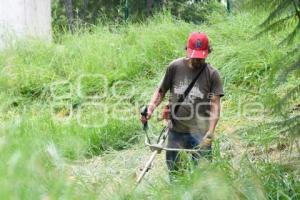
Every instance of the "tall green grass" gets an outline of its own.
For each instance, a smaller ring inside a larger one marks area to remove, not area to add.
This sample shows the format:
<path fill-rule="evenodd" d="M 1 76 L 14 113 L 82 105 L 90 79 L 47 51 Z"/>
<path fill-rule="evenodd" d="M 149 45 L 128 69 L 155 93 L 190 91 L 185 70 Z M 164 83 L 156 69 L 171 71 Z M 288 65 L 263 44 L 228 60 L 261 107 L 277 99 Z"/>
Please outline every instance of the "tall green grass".
<path fill-rule="evenodd" d="M 70 178 L 70 173 L 65 167 L 69 161 L 92 157 L 112 149 L 118 150 L 126 148 L 139 141 L 143 133 L 138 120 L 140 107 L 149 101 L 151 95 L 165 69 L 166 65 L 175 58 L 185 56 L 184 49 L 187 36 L 191 31 L 206 31 L 210 37 L 214 50 L 209 59 L 214 66 L 219 69 L 224 80 L 226 94 L 223 105 L 224 115 L 218 131 L 228 135 L 232 126 L 243 127 L 251 123 L 255 125 L 257 121 L 237 116 L 239 102 L 260 102 L 259 92 L 263 90 L 271 70 L 271 64 L 287 51 L 276 46 L 280 35 L 267 35 L 257 39 L 253 38 L 257 24 L 264 15 L 247 12 L 228 17 L 214 16 L 207 25 L 198 26 L 174 20 L 168 15 L 160 15 L 143 24 L 128 24 L 120 27 L 98 26 L 89 31 L 79 30 L 75 35 L 63 34 L 56 43 L 46 44 L 40 41 L 21 41 L 16 45 L 0 53 L 0 113 L 0 151 L 2 160 L 0 166 L 0 199 L 36 199 L 45 198 L 54 199 L 63 198 L 68 199 L 99 198 L 100 189 L 91 190 L 92 183 L 85 185 Z M 124 186 L 116 184 L 115 190 L 120 192 L 110 198 L 133 199 L 141 198 L 158 199 L 183 199 L 185 193 L 195 199 L 256 199 L 297 198 L 299 181 L 291 176 L 295 171 L 269 161 L 241 164 L 237 170 L 228 152 L 223 152 L 225 156 L 220 154 L 220 148 L 216 148 L 215 159 L 212 165 L 205 164 L 192 176 L 184 176 L 176 186 L 170 186 L 162 180 L 158 180 L 154 187 L 141 188 L 143 194 L 129 190 Z M 272 117 L 266 112 L 265 118 Z M 265 145 L 259 139 L 258 144 Z M 297 80 L 291 79 L 290 84 Z M 163 190 L 165 194 L 159 195 Z M 130 183 L 124 180 L 124 184 Z"/>

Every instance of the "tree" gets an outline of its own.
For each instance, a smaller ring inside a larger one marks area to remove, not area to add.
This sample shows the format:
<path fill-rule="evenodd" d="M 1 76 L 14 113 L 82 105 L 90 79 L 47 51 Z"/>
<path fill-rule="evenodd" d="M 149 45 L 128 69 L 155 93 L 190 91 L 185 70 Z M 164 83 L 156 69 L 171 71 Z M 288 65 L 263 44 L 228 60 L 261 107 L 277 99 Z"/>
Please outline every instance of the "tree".
<path fill-rule="evenodd" d="M 64 0 L 65 7 L 67 19 L 68 19 L 68 27 L 69 29 L 73 34 L 74 30 L 74 19 L 73 8 L 73 4 L 72 0 Z"/>
<path fill-rule="evenodd" d="M 147 0 L 147 16 L 151 16 L 152 14 L 153 0 Z"/>
<path fill-rule="evenodd" d="M 88 13 L 88 8 L 89 0 L 83 0 L 83 4 L 80 14 L 81 19 L 84 21 L 86 20 L 86 16 Z"/>
<path fill-rule="evenodd" d="M 292 50 L 288 52 L 282 57 L 277 59 L 276 63 L 272 63 L 272 67 L 270 69 L 270 73 L 274 74 L 274 76 L 270 76 L 270 88 L 278 87 L 287 81 L 288 76 L 300 74 L 300 44 L 292 43 L 300 34 L 300 0 L 267 0 L 263 1 L 259 0 L 248 0 L 247 5 L 253 6 L 259 9 L 269 9 L 270 12 L 260 25 L 261 31 L 256 35 L 259 36 L 271 32 L 275 34 L 280 30 L 287 30 L 292 29 L 286 35 L 278 44 L 280 49 L 288 45 L 292 46 Z M 300 136 L 300 113 L 291 113 L 291 110 L 300 109 L 295 105 L 290 104 L 300 95 L 300 84 L 296 84 L 293 88 L 289 89 L 283 97 L 276 96 L 273 92 L 267 89 L 266 92 L 266 105 L 269 105 L 273 111 L 274 116 L 282 120 L 270 123 L 262 123 L 261 126 L 252 128 L 253 131 L 279 132 L 281 136 L 285 137 L 286 140 L 293 142 L 295 138 Z M 286 60 L 292 60 L 289 62 Z M 285 59 L 290 58 L 292 59 Z"/>
<path fill-rule="evenodd" d="M 105 22 L 121 23 L 124 19 L 125 0 L 52 0 L 52 13 L 54 30 L 64 30 L 66 26 L 72 32 L 74 32 L 74 25 L 75 21 L 79 21 L 78 25 L 83 24 L 96 24 L 98 21 Z M 129 20 L 134 21 L 142 21 L 156 12 L 161 12 L 164 8 L 169 9 L 174 16 L 180 19 L 182 19 L 188 22 L 200 23 L 206 20 L 207 16 L 213 10 L 217 10 L 216 6 L 212 6 L 215 1 L 211 0 L 192 1 L 190 0 L 145 0 L 141 1 L 135 0 L 128 0 L 128 4 Z"/>
<path fill-rule="evenodd" d="M 162 11 L 164 7 L 164 2 L 165 4 L 164 0 L 158 0 L 158 5 L 159 11 Z"/>
<path fill-rule="evenodd" d="M 271 31 L 275 31 L 284 29 L 292 24 L 294 24 L 293 21 L 297 22 L 294 27 L 292 32 L 289 34 L 287 36 L 282 42 L 285 43 L 291 43 L 295 37 L 299 34 L 300 28 L 300 0 L 279 0 L 275 1 L 271 0 L 266 0 L 263 2 L 256 0 L 254 0 L 252 3 L 257 6 L 264 6 L 272 10 L 270 14 L 268 16 L 259 27 L 263 28 L 263 29 L 261 33 L 263 33 Z"/>

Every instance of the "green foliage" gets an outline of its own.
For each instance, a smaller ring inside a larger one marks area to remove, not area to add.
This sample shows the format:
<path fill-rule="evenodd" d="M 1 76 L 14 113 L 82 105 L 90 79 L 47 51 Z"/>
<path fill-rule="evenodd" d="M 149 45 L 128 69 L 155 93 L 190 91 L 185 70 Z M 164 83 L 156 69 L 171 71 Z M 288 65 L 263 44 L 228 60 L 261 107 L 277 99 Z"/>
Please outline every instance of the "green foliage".
<path fill-rule="evenodd" d="M 112 0 L 114 1 L 106 0 L 102 1 L 90 0 L 72 0 L 73 10 L 73 14 L 75 19 L 74 26 L 77 27 L 88 27 L 92 24 L 104 23 L 107 24 L 121 24 L 124 22 L 125 8 L 125 0 Z M 152 0 L 153 4 L 150 12 L 152 14 L 168 10 L 177 18 L 189 22 L 193 22 L 198 24 L 208 20 L 211 13 L 216 12 L 225 13 L 225 9 L 215 0 L 196 1 L 195 3 L 185 0 L 176 1 L 174 0 L 164 2 L 161 0 Z M 55 34 L 58 31 L 58 35 L 62 31 L 66 31 L 68 22 L 64 1 L 58 0 L 54 0 L 52 3 L 52 23 Z M 147 5 L 146 1 L 128 0 L 129 10 L 129 21 L 134 22 L 138 22 L 145 21 L 148 17 Z"/>
<path fill-rule="evenodd" d="M 227 157 L 221 156 L 220 148 L 220 141 L 215 141 L 214 155 L 212 163 L 207 162 L 205 159 L 201 160 L 201 165 L 195 167 L 185 175 L 178 178 L 171 183 L 159 177 L 154 184 L 147 188 L 149 190 L 143 190 L 140 192 L 132 192 L 132 190 L 120 191 L 121 197 L 132 199 L 143 199 L 147 198 L 154 199 L 181 199 L 185 198 L 192 199 L 214 199 L 212 200 L 225 199 L 279 199 L 283 198 L 292 199 L 297 199 L 299 195 L 299 182 L 296 175 L 297 170 L 288 165 L 283 165 L 265 160 L 261 160 L 254 163 L 247 155 L 251 153 L 247 151 L 237 167 L 235 166 L 231 159 Z"/>
<path fill-rule="evenodd" d="M 296 81 L 300 71 L 300 56 L 299 45 L 300 31 L 300 2 L 297 0 L 281 0 L 277 1 L 264 1 L 263 3 L 260 1 L 252 1 L 248 3 L 252 6 L 256 6 L 260 9 L 263 8 L 263 9 L 267 8 L 272 11 L 266 16 L 260 26 L 261 32 L 257 35 L 263 36 L 269 33 L 280 35 L 277 44 L 277 48 L 283 49 L 289 47 L 289 50 L 270 63 L 272 76 L 269 76 L 268 83 L 269 83 L 268 88 L 281 88 L 282 93 L 274 95 L 274 91 L 269 89 L 264 90 L 264 96 L 265 102 L 271 109 L 275 116 L 280 116 L 282 121 L 275 124 L 269 124 L 269 128 L 265 128 L 265 131 L 270 131 L 274 129 L 282 130 L 286 137 L 290 137 L 294 138 L 299 136 L 299 121 L 298 119 L 299 113 L 293 112 L 293 108 L 297 105 L 299 101 L 300 85 L 299 81 Z M 282 88 L 286 86 L 288 79 L 293 80 L 294 84 L 283 92 Z M 282 34 L 277 34 L 279 30 Z M 287 30 L 283 32 L 280 30 Z"/>
<path fill-rule="evenodd" d="M 215 1 L 208 0 L 204 1 L 201 1 L 193 3 L 189 3 L 185 0 L 181 0 L 179 1 L 168 1 L 167 6 L 168 9 L 170 9 L 171 14 L 178 18 L 183 20 L 187 22 L 191 22 L 197 24 L 199 24 L 209 20 L 210 16 L 214 15 L 211 13 L 225 13 L 225 8 Z"/>
<path fill-rule="evenodd" d="M 80 148 L 72 149 L 72 143 L 68 143 L 58 136 L 54 143 L 61 143 L 58 147 L 66 150 L 65 157 L 76 158 L 86 155 L 98 154 L 104 150 L 125 148 L 135 141 L 135 136 L 140 133 L 140 123 L 136 121 L 138 110 L 152 91 L 164 66 L 174 58 L 184 55 L 183 51 L 185 38 L 193 26 L 182 22 L 173 21 L 170 16 L 158 16 L 146 25 L 131 25 L 109 30 L 106 26 L 98 26 L 91 32 L 86 31 L 75 35 L 66 34 L 61 37 L 61 44 L 47 44 L 32 40 L 20 42 L 14 48 L 1 53 L 1 68 L 0 85 L 2 98 L 8 97 L 2 109 L 3 116 L 9 116 L 10 111 L 22 115 L 29 112 L 34 116 L 38 110 L 46 110 L 41 117 L 47 118 L 41 121 L 36 118 L 31 118 L 30 114 L 25 117 L 26 121 L 34 121 L 33 127 L 28 125 L 17 130 L 35 137 L 30 133 L 31 128 L 37 131 L 46 130 L 45 135 L 55 133 L 61 136 L 65 134 L 69 137 L 84 143 Z M 102 127 L 93 127 L 93 125 L 103 124 L 104 118 L 108 123 Z M 47 128 L 46 124 L 52 124 L 52 130 Z M 100 104 L 107 108 L 107 112 L 104 111 Z M 140 82 L 140 87 L 136 87 L 136 82 Z M 79 116 L 82 124 L 77 124 Z"/>
<path fill-rule="evenodd" d="M 299 0 L 281 0 L 276 2 L 272 1 L 264 1 L 263 5 L 261 2 L 256 1 L 252 1 L 252 4 L 262 6 L 266 7 L 272 10 L 268 17 L 263 21 L 261 25 L 260 25 L 263 29 L 261 33 L 270 32 L 270 31 L 275 32 L 285 29 L 288 27 L 293 27 L 292 31 L 286 36 L 282 42 L 292 43 L 294 41 L 295 37 L 299 36 L 300 24 L 300 4 Z"/>
<path fill-rule="evenodd" d="M 241 149 L 234 149 L 242 158 L 241 162 L 234 161 L 228 149 L 220 149 L 227 142 L 215 140 L 214 159 L 212 165 L 204 161 L 194 173 L 182 177 L 174 186 L 163 180 L 157 180 L 151 185 L 136 191 L 127 188 L 134 184 L 128 177 L 111 183 L 109 192 L 101 190 L 105 187 L 96 181 L 88 182 L 85 177 L 75 177 L 74 172 L 67 167 L 70 160 L 85 159 L 113 150 L 118 150 L 130 147 L 138 141 L 142 133 L 138 117 L 138 108 L 148 101 L 167 64 L 173 59 L 185 55 L 184 48 L 187 35 L 193 31 L 207 31 L 214 49 L 209 59 L 214 66 L 219 69 L 224 80 L 226 95 L 223 102 L 224 120 L 219 124 L 230 128 L 221 128 L 222 132 L 229 135 L 234 126 L 246 128 L 250 125 L 257 126 L 261 120 L 248 120 L 245 115 L 237 116 L 239 100 L 243 103 L 260 102 L 263 96 L 260 92 L 265 91 L 278 93 L 279 97 L 287 95 L 286 88 L 294 88 L 299 82 L 297 75 L 286 75 L 286 82 L 278 87 L 270 86 L 267 80 L 277 80 L 278 72 L 272 63 L 280 61 L 281 67 L 286 62 L 292 63 L 298 58 L 296 54 L 286 54 L 287 51 L 293 51 L 294 47 L 277 48 L 278 41 L 292 29 L 291 26 L 277 34 L 266 34 L 257 39 L 252 38 L 257 31 L 257 26 L 268 13 L 262 12 L 256 13 L 246 12 L 226 17 L 218 15 L 211 16 L 209 23 L 198 26 L 175 20 L 169 15 L 156 16 L 145 23 L 114 27 L 102 25 L 87 29 L 80 29 L 72 35 L 67 33 L 57 38 L 58 43 L 48 44 L 38 41 L 24 41 L 0 54 L 0 96 L 1 126 L 0 149 L 2 161 L 0 165 L 1 188 L 0 195 L 1 199 L 13 198 L 32 199 L 44 198 L 53 199 L 91 199 L 102 198 L 104 193 L 112 199 L 181 199 L 185 197 L 209 199 L 275 199 L 286 198 L 297 199 L 299 192 L 299 181 L 297 177 L 297 162 L 275 162 L 258 155 L 251 157 L 253 148 L 256 153 L 261 147 L 266 148 L 278 140 L 283 140 L 293 134 L 299 133 L 295 127 L 299 118 L 290 118 L 289 127 L 293 128 L 293 133 L 281 125 L 282 121 L 267 113 L 246 111 L 249 115 L 261 116 L 263 121 L 269 119 L 274 121 L 271 129 L 265 126 L 258 126 L 258 129 L 243 131 L 237 136 L 251 149 L 243 154 L 250 156 L 243 157 Z M 108 91 L 105 95 L 104 82 L 102 76 L 107 78 Z M 91 125 L 102 123 L 106 118 L 107 124 L 101 127 L 94 127 Z M 105 107 L 97 106 L 93 107 L 90 103 L 102 103 Z M 129 163 L 136 158 L 126 154 Z M 96 100 L 88 99 L 97 96 L 101 98 Z M 108 108 L 107 117 L 104 117 L 106 107 Z M 100 171 L 101 167 L 96 166 L 95 171 Z M 269 97 L 269 101 L 279 99 Z"/>

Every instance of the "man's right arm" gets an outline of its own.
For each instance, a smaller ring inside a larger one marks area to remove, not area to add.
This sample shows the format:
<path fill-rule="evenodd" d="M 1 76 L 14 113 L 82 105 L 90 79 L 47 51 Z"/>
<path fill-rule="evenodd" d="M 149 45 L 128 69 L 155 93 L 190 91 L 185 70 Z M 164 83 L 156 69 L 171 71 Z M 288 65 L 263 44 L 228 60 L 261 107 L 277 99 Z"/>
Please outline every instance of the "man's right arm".
<path fill-rule="evenodd" d="M 158 107 L 163 100 L 164 96 L 165 95 L 161 89 L 157 89 L 152 96 L 152 97 L 148 105 L 147 116 L 147 120 L 149 120 L 151 118 L 152 114 L 154 111 L 156 107 Z"/>
<path fill-rule="evenodd" d="M 148 105 L 147 116 L 148 117 L 141 116 L 141 120 L 143 124 L 144 123 L 151 118 L 152 115 L 156 107 L 160 106 L 159 105 L 162 101 L 166 93 L 170 88 L 172 83 L 172 75 L 173 77 L 172 71 L 172 67 L 173 66 L 169 65 L 164 76 L 161 81 L 159 85 L 158 89 L 156 89 Z"/>

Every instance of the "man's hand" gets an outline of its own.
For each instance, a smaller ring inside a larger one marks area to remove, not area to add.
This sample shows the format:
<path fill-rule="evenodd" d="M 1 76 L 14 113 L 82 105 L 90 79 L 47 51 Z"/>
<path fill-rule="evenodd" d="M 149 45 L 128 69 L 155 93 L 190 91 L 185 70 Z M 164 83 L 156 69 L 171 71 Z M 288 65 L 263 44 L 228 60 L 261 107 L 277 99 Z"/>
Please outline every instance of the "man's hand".
<path fill-rule="evenodd" d="M 221 107 L 220 100 L 220 96 L 212 96 L 211 100 L 210 117 L 210 124 L 209 128 L 207 132 L 203 138 L 203 145 L 208 146 L 210 146 L 213 140 L 214 136 L 214 131 L 217 124 L 218 120 L 220 116 L 220 111 Z"/>
<path fill-rule="evenodd" d="M 203 141 L 202 142 L 205 147 L 207 147 L 211 145 L 213 140 L 214 134 L 213 132 L 209 131 L 208 131 L 203 138 Z"/>
<path fill-rule="evenodd" d="M 160 89 L 157 89 L 154 93 L 152 97 L 150 102 L 149 102 L 147 111 L 146 115 L 141 115 L 140 121 L 144 124 L 151 118 L 152 114 L 153 113 L 155 108 L 160 104 L 163 99 L 164 95 Z"/>
<path fill-rule="evenodd" d="M 150 106 L 147 108 L 147 112 L 145 114 L 147 115 L 141 115 L 140 120 L 144 125 L 151 117 L 153 112 L 153 111 L 150 107 Z"/>

